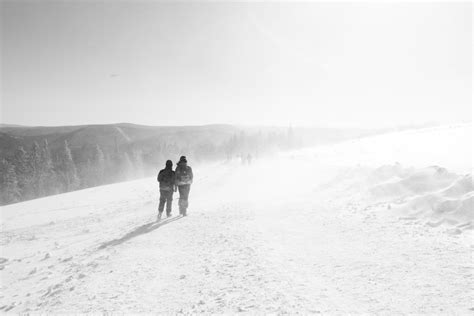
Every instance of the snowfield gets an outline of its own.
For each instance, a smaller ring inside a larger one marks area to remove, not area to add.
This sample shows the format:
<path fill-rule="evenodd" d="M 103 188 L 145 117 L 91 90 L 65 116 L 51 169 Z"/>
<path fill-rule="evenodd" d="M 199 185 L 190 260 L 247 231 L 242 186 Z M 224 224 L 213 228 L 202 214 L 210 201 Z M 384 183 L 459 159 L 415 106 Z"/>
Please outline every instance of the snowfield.
<path fill-rule="evenodd" d="M 0 311 L 5 312 L 147 312 L 170 313 L 324 313 L 328 314 L 373 313 L 474 314 L 473 216 L 474 189 L 472 179 L 472 126 L 468 124 L 391 133 L 257 159 L 252 165 L 243 165 L 238 161 L 194 167 L 195 181 L 191 189 L 189 217 L 178 217 L 176 200 L 172 218 L 156 222 L 158 191 L 155 175 L 146 179 L 93 188 L 6 206 L 1 208 L 0 269 L 1 280 Z"/>

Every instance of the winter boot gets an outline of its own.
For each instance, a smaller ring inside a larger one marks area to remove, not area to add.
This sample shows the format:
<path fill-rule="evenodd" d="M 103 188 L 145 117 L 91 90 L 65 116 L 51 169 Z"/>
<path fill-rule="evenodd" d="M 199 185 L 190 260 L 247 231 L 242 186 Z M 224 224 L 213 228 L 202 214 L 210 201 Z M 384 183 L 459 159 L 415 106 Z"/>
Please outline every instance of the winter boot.
<path fill-rule="evenodd" d="M 157 217 L 157 221 L 160 221 L 162 216 L 162 212 L 159 212 Z"/>

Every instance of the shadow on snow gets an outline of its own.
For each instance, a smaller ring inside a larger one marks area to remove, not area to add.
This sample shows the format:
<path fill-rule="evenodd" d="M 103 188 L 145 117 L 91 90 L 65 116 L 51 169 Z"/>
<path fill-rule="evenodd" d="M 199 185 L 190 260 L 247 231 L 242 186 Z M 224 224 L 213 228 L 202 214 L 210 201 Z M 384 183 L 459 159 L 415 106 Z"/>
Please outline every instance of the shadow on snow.
<path fill-rule="evenodd" d="M 101 244 L 98 248 L 99 250 L 111 246 L 115 246 L 123 243 L 133 238 L 150 232 L 157 229 L 162 226 L 182 218 L 182 215 L 172 218 L 168 218 L 158 222 L 153 222 L 140 226 L 136 228 L 132 231 L 124 235 L 123 237 L 106 242 Z"/>

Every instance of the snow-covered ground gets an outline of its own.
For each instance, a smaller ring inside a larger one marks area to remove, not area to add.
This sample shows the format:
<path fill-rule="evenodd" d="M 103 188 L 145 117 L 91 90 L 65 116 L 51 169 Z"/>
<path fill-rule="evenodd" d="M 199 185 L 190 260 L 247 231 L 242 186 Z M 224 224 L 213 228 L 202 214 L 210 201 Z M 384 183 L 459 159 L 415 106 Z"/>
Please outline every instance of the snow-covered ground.
<path fill-rule="evenodd" d="M 5 312 L 69 312 L 258 313 L 382 313 L 474 314 L 473 239 L 472 125 L 459 125 L 393 133 L 288 153 L 257 160 L 249 167 L 236 162 L 209 165 L 194 169 L 196 178 L 191 190 L 189 216 L 184 218 L 175 216 L 156 223 L 158 189 L 154 178 L 99 187 L 11 205 L 1 209 L 1 280 L 0 311 Z"/>

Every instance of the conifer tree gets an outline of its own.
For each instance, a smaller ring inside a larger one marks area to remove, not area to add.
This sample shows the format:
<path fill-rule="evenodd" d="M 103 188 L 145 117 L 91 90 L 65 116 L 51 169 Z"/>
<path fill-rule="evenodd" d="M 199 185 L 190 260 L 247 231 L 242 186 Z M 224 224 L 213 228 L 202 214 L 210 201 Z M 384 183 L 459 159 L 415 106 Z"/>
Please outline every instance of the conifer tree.
<path fill-rule="evenodd" d="M 30 189 L 30 193 L 33 199 L 41 196 L 42 191 L 41 182 L 41 149 L 38 143 L 34 142 L 31 153 L 30 153 L 28 161 L 28 167 L 31 173 Z"/>
<path fill-rule="evenodd" d="M 136 177 L 138 178 L 142 178 L 144 174 L 144 164 L 141 150 L 135 149 L 132 154 L 133 158 L 133 163 Z"/>
<path fill-rule="evenodd" d="M 134 174 L 133 165 L 131 160 L 130 157 L 127 152 L 124 152 L 122 158 L 121 168 L 122 172 L 122 180 L 127 180 L 132 178 Z"/>
<path fill-rule="evenodd" d="M 90 158 L 87 158 L 86 162 L 82 165 L 82 168 L 80 168 L 80 172 L 81 186 L 82 188 L 86 188 L 92 186 L 92 180 L 94 171 L 93 170 L 93 165 Z"/>
<path fill-rule="evenodd" d="M 57 193 L 56 184 L 55 173 L 52 160 L 51 154 L 48 142 L 45 138 L 42 148 L 41 147 L 40 166 L 41 170 L 40 175 L 40 183 L 42 190 L 44 194 L 50 194 Z"/>
<path fill-rule="evenodd" d="M 104 154 L 102 150 L 98 144 L 95 147 L 93 154 L 93 159 L 92 161 L 94 173 L 92 181 L 93 185 L 99 185 L 104 183 L 105 181 L 105 159 Z"/>
<path fill-rule="evenodd" d="M 21 199 L 24 200 L 29 198 L 32 196 L 31 187 L 33 175 L 32 174 L 32 169 L 30 168 L 28 155 L 24 148 L 20 146 L 15 152 L 14 157 L 15 170 L 17 175 L 18 185 L 20 192 Z"/>
<path fill-rule="evenodd" d="M 79 179 L 77 174 L 77 170 L 74 162 L 72 156 L 68 143 L 65 141 L 63 146 L 59 153 L 57 171 L 62 183 L 63 187 L 66 192 L 74 190 L 78 188 L 80 184 Z"/>
<path fill-rule="evenodd" d="M 4 201 L 4 195 L 3 193 L 5 189 L 4 176 L 6 173 L 6 164 L 4 163 L 4 159 L 3 159 L 1 160 L 0 161 L 0 205 L 2 205 L 6 204 L 6 201 Z"/>
<path fill-rule="evenodd" d="M 11 163 L 4 159 L 2 161 L 2 191 L 1 189 L 2 195 L 2 199 L 1 197 L 2 202 L 6 204 L 18 202 L 20 199 L 20 191 L 15 170 L 15 166 Z"/>

